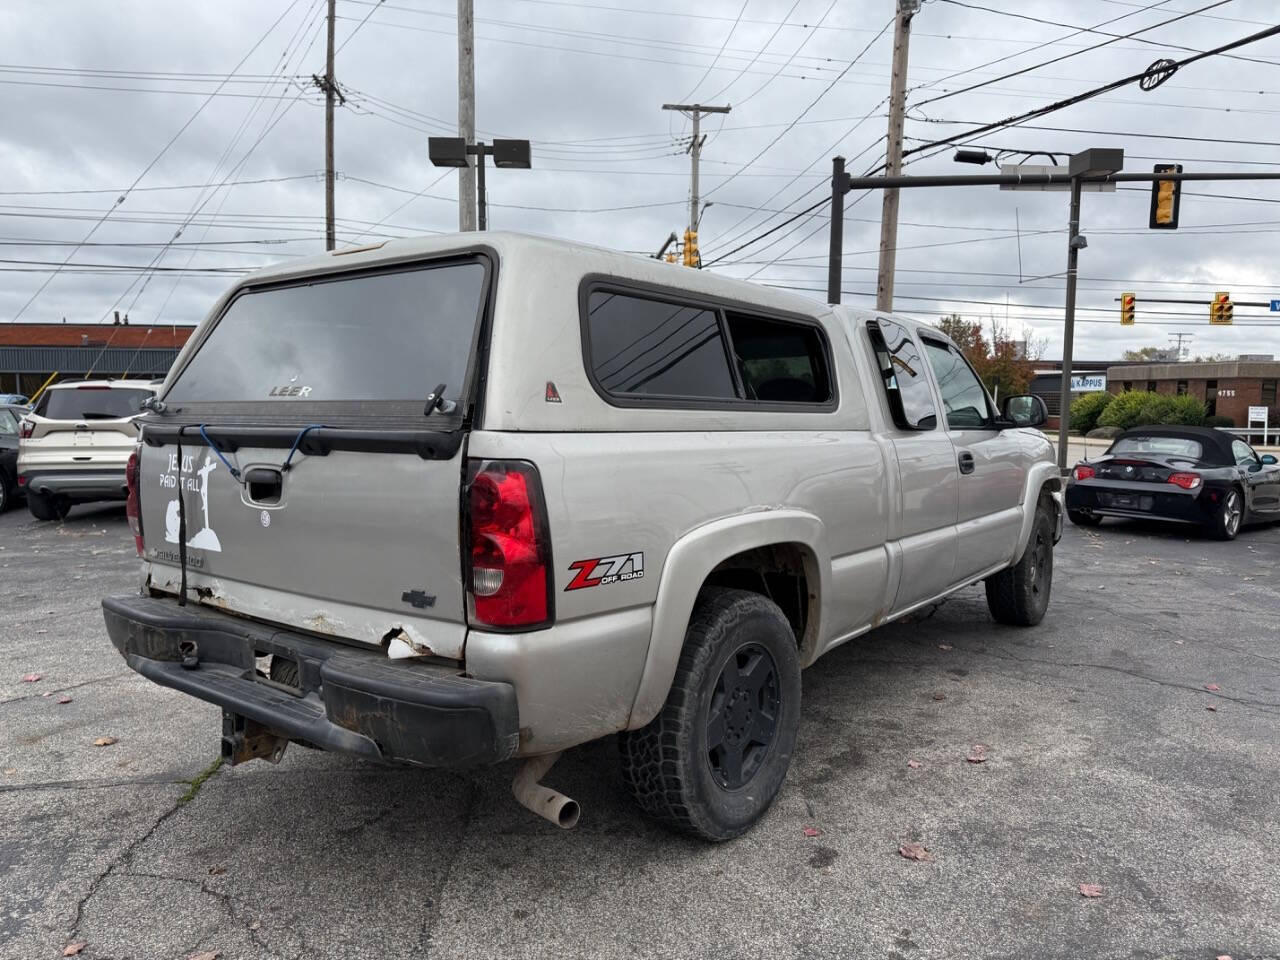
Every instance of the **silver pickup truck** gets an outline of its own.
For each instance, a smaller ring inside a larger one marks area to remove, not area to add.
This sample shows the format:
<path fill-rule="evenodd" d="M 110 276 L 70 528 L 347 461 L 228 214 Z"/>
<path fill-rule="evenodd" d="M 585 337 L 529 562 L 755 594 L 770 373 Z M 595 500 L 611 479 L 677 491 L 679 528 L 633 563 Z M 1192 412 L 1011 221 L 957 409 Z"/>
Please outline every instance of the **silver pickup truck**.
<path fill-rule="evenodd" d="M 143 565 L 141 590 L 103 601 L 109 637 L 136 672 L 223 708 L 223 757 L 278 760 L 289 741 L 395 764 L 458 766 L 524 758 L 513 787 L 522 803 L 563 827 L 577 822 L 577 803 L 538 782 L 563 749 L 617 734 L 625 783 L 647 815 L 711 841 L 738 836 L 765 812 L 782 785 L 797 737 L 802 670 L 845 641 L 983 579 L 992 616 L 1001 623 L 1036 625 L 1046 612 L 1063 498 L 1038 397 L 1006 397 L 999 412 L 957 348 L 940 332 L 901 318 L 841 308 L 667 263 L 546 239 L 489 233 L 392 242 L 275 266 L 244 279 L 211 309 L 142 419 L 142 442 L 130 463 L 128 513 Z"/>

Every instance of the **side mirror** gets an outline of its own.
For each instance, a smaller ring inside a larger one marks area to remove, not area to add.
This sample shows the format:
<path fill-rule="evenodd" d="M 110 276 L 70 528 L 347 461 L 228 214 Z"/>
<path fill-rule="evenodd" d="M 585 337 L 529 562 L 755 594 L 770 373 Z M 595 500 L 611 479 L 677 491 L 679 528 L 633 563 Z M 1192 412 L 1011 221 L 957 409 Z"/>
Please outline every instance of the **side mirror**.
<path fill-rule="evenodd" d="M 1039 427 L 1046 423 L 1048 418 L 1047 408 L 1043 399 L 1034 395 L 1016 395 L 1005 397 L 1001 404 L 1002 419 L 1016 427 Z"/>
<path fill-rule="evenodd" d="M 1274 465 L 1278 463 L 1277 457 L 1271 454 L 1263 454 L 1260 459 L 1263 465 Z"/>

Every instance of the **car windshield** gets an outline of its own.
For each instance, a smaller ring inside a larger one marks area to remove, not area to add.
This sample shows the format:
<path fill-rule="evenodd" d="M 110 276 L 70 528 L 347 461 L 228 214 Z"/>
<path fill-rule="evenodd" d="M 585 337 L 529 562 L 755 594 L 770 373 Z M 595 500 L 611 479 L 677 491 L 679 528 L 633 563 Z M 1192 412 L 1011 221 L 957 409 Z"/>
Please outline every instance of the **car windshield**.
<path fill-rule="evenodd" d="M 113 388 L 101 385 L 59 388 L 47 391 L 38 406 L 35 413 L 48 419 L 65 420 L 121 419 L 139 415 L 142 401 L 154 394 L 154 390 L 143 388 Z"/>
<path fill-rule="evenodd" d="M 1114 455 L 1152 455 L 1171 456 L 1191 460 L 1201 460 L 1203 449 L 1200 442 L 1189 438 L 1161 436 L 1136 436 L 1122 438 L 1116 441 L 1110 452 Z"/>

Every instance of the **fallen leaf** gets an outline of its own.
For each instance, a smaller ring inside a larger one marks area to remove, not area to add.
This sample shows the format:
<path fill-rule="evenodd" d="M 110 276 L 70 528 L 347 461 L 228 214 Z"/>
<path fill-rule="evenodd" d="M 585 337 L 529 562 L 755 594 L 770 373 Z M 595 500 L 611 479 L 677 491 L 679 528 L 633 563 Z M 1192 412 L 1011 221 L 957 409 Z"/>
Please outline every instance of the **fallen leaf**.
<path fill-rule="evenodd" d="M 117 738 L 110 736 L 102 736 L 97 738 L 93 742 L 93 746 L 98 747 L 103 747 L 112 745 L 118 742 Z"/>
<path fill-rule="evenodd" d="M 87 945 L 85 942 L 73 942 L 64 947 L 62 956 L 66 957 L 78 955 Z"/>
<path fill-rule="evenodd" d="M 1081 883 L 1078 888 L 1081 895 L 1086 898 L 1097 898 L 1102 896 L 1103 890 L 1102 885 Z"/>
<path fill-rule="evenodd" d="M 216 866 L 208 868 L 208 874 L 212 876 L 216 876 L 224 874 L 227 872 L 226 867 L 220 866 Z"/>
<path fill-rule="evenodd" d="M 261 927 L 261 921 L 255 920 L 249 924 L 249 930 L 254 931 L 258 931 Z"/>
<path fill-rule="evenodd" d="M 816 828 L 810 826 L 804 828 L 803 833 L 805 837 L 812 838 L 820 835 L 821 831 Z"/>
<path fill-rule="evenodd" d="M 1232 960 L 1231 955 L 1218 955 L 1214 960 Z"/>
<path fill-rule="evenodd" d="M 921 763 L 917 760 L 913 759 L 909 759 L 907 762 L 907 766 L 912 769 L 917 769 L 921 767 Z"/>
<path fill-rule="evenodd" d="M 1213 705 L 1206 705 L 1205 710 L 1211 712 L 1216 712 L 1218 708 Z"/>
<path fill-rule="evenodd" d="M 898 849 L 898 853 L 904 858 L 909 860 L 925 862 L 932 862 L 934 858 L 927 848 L 922 844 L 917 842 L 904 842 Z"/>
<path fill-rule="evenodd" d="M 986 753 L 986 747 L 981 744 L 975 744 L 966 758 L 968 762 L 976 764 L 984 763 L 988 759 Z"/>
<path fill-rule="evenodd" d="M 1211 692 L 1219 692 L 1221 688 L 1218 684 L 1215 683 L 1205 684 L 1205 690 Z"/>
<path fill-rule="evenodd" d="M 937 649 L 944 651 L 950 651 L 954 648 L 949 644 L 939 644 Z"/>
<path fill-rule="evenodd" d="M 42 679 L 42 675 L 37 673 L 30 673 L 22 676 L 22 682 L 31 683 L 37 682 Z"/>
<path fill-rule="evenodd" d="M 60 704 L 66 704 L 72 702 L 72 697 L 64 694 L 58 698 L 57 702 Z"/>
<path fill-rule="evenodd" d="M 53 696 L 53 691 L 46 691 L 40 695 L 44 698 L 48 698 Z"/>
<path fill-rule="evenodd" d="M 939 692 L 934 694 L 933 695 L 933 700 L 938 701 L 942 701 L 946 699 L 945 694 Z"/>
<path fill-rule="evenodd" d="M 9 768 L 5 768 L 3 772 L 6 775 L 11 775 L 17 772 L 16 768 L 11 767 Z"/>
<path fill-rule="evenodd" d="M 217 960 L 221 955 L 220 951 L 206 951 L 199 953 L 190 955 L 186 960 Z"/>

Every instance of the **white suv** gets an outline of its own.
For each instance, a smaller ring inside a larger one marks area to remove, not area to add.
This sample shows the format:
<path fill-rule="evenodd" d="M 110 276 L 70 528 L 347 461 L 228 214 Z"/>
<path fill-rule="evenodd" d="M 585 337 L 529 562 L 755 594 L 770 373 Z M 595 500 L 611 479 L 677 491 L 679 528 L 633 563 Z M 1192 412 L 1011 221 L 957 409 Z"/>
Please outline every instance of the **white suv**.
<path fill-rule="evenodd" d="M 101 380 L 57 384 L 48 388 L 21 424 L 17 470 L 19 487 L 25 490 L 28 509 L 39 520 L 62 519 L 73 504 L 126 498 L 125 466 L 138 441 L 138 429 L 133 419 L 143 411 L 142 403 L 155 396 L 155 387 L 145 381 Z"/>

